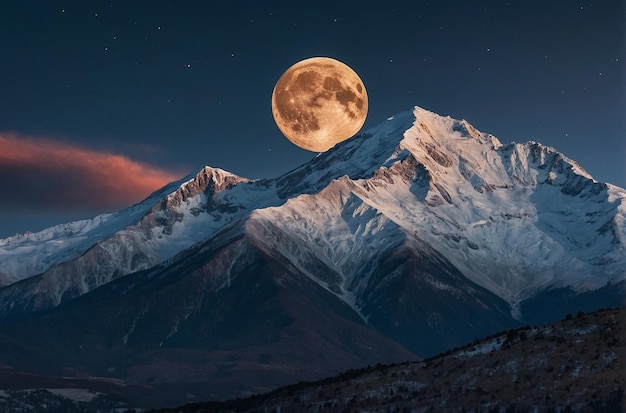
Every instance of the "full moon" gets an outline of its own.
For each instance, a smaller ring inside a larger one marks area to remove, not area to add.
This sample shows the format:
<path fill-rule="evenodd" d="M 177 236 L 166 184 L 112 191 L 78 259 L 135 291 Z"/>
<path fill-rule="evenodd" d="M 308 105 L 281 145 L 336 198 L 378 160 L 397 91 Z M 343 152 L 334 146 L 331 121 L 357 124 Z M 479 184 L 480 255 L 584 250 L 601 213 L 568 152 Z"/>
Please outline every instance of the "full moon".
<path fill-rule="evenodd" d="M 280 78 L 276 84 L 272 96 L 272 111 L 276 124 L 283 134 L 294 144 L 304 149 L 315 152 L 324 152 L 338 143 L 355 135 L 364 124 L 368 109 L 368 97 L 362 81 L 352 69 L 343 63 L 327 57 L 313 57 L 299 62 L 290 67 Z"/>

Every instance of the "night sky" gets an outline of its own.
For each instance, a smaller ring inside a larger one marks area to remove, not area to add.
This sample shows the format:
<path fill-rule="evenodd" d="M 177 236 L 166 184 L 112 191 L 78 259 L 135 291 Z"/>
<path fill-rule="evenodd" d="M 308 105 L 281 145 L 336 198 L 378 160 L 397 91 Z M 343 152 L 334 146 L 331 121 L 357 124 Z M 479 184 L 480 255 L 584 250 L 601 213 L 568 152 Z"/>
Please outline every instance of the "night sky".
<path fill-rule="evenodd" d="M 492 133 L 504 143 L 535 140 L 555 148 L 584 166 L 596 179 L 626 187 L 626 8 L 624 0 L 584 1 L 565 0 L 537 1 L 272 2 L 168 1 L 59 1 L 0 0 L 0 237 L 118 210 L 137 202 L 162 185 L 209 164 L 249 178 L 276 177 L 316 156 L 295 146 L 282 136 L 272 119 L 270 103 L 273 86 L 284 71 L 299 60 L 314 56 L 329 56 L 348 64 L 360 75 L 368 91 L 370 109 L 365 129 L 415 105 L 470 122 L 481 131 Z"/>

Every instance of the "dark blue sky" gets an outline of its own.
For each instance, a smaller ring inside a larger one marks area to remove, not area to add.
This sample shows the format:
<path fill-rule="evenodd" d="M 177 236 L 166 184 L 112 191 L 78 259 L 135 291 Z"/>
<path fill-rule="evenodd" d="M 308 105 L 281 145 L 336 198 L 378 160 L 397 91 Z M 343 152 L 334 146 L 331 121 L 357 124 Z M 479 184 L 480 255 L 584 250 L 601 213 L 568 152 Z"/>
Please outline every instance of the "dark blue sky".
<path fill-rule="evenodd" d="M 299 60 L 314 56 L 329 56 L 347 63 L 360 75 L 368 91 L 370 110 L 365 129 L 415 105 L 456 118 L 465 118 L 481 131 L 492 133 L 503 142 L 537 140 L 575 159 L 597 179 L 626 187 L 626 14 L 624 1 L 476 1 L 332 2 L 108 1 L 0 0 L 0 135 L 11 136 L 0 153 L 23 142 L 43 142 L 65 148 L 75 146 L 91 154 L 118 155 L 141 164 L 159 176 L 181 176 L 207 164 L 250 178 L 275 177 L 316 156 L 293 145 L 282 136 L 273 121 L 270 106 L 272 88 L 285 69 Z M 89 191 L 98 191 L 99 179 L 76 183 L 85 165 L 65 168 L 63 172 L 46 167 L 4 159 L 0 164 L 0 237 L 117 209 L 132 203 L 129 197 L 90 203 Z M 43 192 L 70 193 L 73 188 L 87 195 L 65 202 Z M 114 176 L 137 186 L 136 179 Z M 63 169 L 62 157 L 51 155 Z"/>

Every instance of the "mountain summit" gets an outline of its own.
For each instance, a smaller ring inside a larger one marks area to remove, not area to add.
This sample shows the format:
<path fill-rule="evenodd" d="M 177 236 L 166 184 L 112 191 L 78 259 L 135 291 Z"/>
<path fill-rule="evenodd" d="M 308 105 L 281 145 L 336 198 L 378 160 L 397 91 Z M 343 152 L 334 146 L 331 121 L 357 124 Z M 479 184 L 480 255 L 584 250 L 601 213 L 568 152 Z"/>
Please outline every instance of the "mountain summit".
<path fill-rule="evenodd" d="M 88 351 L 82 357 L 67 355 L 61 365 L 80 365 L 94 375 L 112 375 L 124 381 L 141 371 L 139 382 L 146 384 L 146 374 L 161 380 L 152 356 L 178 363 L 181 356 L 212 360 L 210 378 L 224 386 L 216 397 L 262 390 L 297 379 L 317 377 L 359 365 L 431 355 L 491 333 L 525 323 L 552 322 L 571 312 L 623 305 L 626 275 L 626 190 L 596 181 L 579 165 L 554 149 L 535 142 L 503 144 L 495 137 L 478 131 L 466 121 L 443 117 L 418 107 L 393 117 L 276 179 L 249 180 L 209 166 L 160 190 L 142 202 L 118 213 L 0 240 L 0 316 L 8 347 L 39 330 L 41 348 L 56 348 L 62 354 L 79 342 L 123 361 L 110 366 Z M 193 364 L 178 372 L 189 380 L 208 380 Z M 83 320 L 63 336 L 49 326 L 66 325 L 69 320 Z M 36 361 L 38 348 L 31 348 Z M 133 357 L 146 357 L 140 364 Z"/>

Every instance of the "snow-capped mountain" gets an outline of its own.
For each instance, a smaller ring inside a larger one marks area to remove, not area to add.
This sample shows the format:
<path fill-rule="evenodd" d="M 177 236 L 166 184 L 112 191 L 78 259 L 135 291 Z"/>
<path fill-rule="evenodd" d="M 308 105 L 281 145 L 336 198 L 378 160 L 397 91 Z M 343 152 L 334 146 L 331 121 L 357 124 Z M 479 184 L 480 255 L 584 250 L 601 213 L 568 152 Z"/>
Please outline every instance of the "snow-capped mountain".
<path fill-rule="evenodd" d="M 154 266 L 231 225 L 243 219 L 250 233 L 260 232 L 261 241 L 268 249 L 284 252 L 294 264 L 306 271 L 307 257 L 313 256 L 337 272 L 335 280 L 317 280 L 360 312 L 359 297 L 368 280 L 367 271 L 371 258 L 391 245 L 416 243 L 434 248 L 468 279 L 508 302 L 516 319 L 523 319 L 519 304 L 542 291 L 568 286 L 577 291 L 589 291 L 626 278 L 625 190 L 611 185 L 597 182 L 573 160 L 537 142 L 502 144 L 494 136 L 479 132 L 467 122 L 440 116 L 420 108 L 396 116 L 277 179 L 253 181 L 210 167 L 157 191 L 141 203 L 120 212 L 0 240 L 0 273 L 6 286 L 0 293 L 2 315 L 54 306 L 122 276 Z"/>
<path fill-rule="evenodd" d="M 204 398 L 232 397 L 298 381 L 319 378 L 350 368 L 432 355 L 521 323 L 552 322 L 569 313 L 623 305 L 626 287 L 626 190 L 596 181 L 572 160 L 552 148 L 533 142 L 504 144 L 467 123 L 417 108 L 397 115 L 276 179 L 249 180 L 209 166 L 160 190 L 142 202 L 118 213 L 0 240 L 0 272 L 5 285 L 0 288 L 0 364 L 49 375 L 67 374 L 68 369 L 82 376 L 106 377 L 141 386 L 124 388 L 165 404 L 181 404 L 193 391 Z"/>

